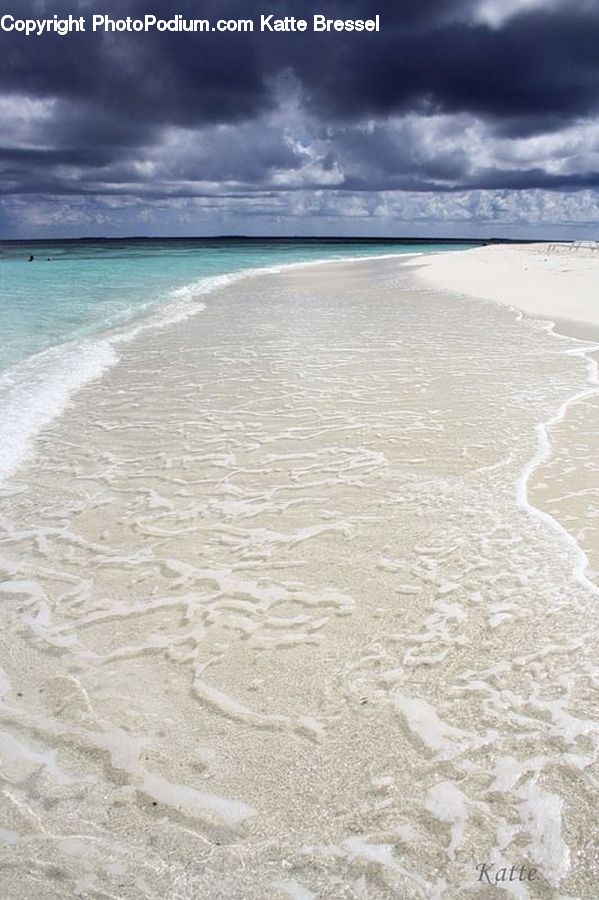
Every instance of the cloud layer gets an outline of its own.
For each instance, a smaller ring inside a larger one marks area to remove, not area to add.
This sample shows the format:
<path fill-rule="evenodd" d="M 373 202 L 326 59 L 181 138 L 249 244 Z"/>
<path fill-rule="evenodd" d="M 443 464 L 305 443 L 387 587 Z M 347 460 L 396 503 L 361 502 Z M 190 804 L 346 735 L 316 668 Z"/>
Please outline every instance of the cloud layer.
<path fill-rule="evenodd" d="M 302 17 L 317 11 L 337 18 L 381 16 L 381 34 L 88 34 L 35 38 L 0 33 L 0 233 L 41 231 L 215 232 L 217 224 L 248 232 L 344 231 L 359 218 L 361 232 L 397 231 L 393 223 L 471 234 L 478 223 L 519 228 L 535 222 L 591 229 L 598 220 L 594 198 L 599 179 L 599 5 L 593 0 L 325 0 L 301 4 Z M 100 10 L 93 2 L 60 3 L 20 0 L 3 9 L 16 16 L 89 15 Z M 262 3 L 208 0 L 202 4 L 202 18 L 256 17 L 266 10 Z M 148 10 L 142 0 L 105 0 L 101 11 L 118 18 L 144 15 Z M 176 12 L 197 19 L 197 3 L 181 0 Z M 297 3 L 277 2 L 276 15 L 298 15 Z M 154 2 L 152 13 L 173 16 L 172 3 Z"/>

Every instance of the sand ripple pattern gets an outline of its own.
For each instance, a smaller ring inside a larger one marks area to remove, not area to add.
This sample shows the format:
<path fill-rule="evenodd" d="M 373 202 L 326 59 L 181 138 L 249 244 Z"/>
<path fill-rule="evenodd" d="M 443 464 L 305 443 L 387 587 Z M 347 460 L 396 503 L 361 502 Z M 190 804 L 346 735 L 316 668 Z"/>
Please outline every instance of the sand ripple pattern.
<path fill-rule="evenodd" d="M 518 898 L 596 898 L 598 693 L 595 565 L 599 508 L 592 427 L 596 407 L 592 350 L 506 308 L 413 288 L 408 271 L 392 260 L 260 276 L 213 293 L 199 316 L 142 334 L 122 349 L 121 361 L 100 380 L 82 390 L 62 418 L 39 438 L 35 460 L 2 488 L 0 551 L 1 650 L 0 719 L 2 877 L 4 897 L 175 898 L 481 898 L 497 890 L 478 882 L 477 864 L 536 867 L 537 881 L 502 886 Z"/>

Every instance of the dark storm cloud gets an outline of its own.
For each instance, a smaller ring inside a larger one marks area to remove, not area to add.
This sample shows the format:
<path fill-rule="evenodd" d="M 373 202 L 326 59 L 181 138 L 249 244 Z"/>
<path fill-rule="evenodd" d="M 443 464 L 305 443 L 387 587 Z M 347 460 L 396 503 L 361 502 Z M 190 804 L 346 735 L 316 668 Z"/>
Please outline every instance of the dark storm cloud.
<path fill-rule="evenodd" d="M 49 36 L 39 39 L 0 33 L 0 97 L 8 104 L 0 137 L 0 189 L 6 194 L 129 194 L 142 197 L 201 196 L 311 190 L 382 191 L 456 191 L 464 189 L 580 189 L 599 185 L 594 136 L 585 147 L 544 149 L 545 158 L 532 161 L 520 142 L 535 135 L 559 134 L 574 123 L 592 119 L 599 111 L 599 2 L 546 0 L 526 8 L 515 0 L 501 0 L 513 14 L 498 18 L 485 14 L 486 7 L 503 7 L 498 0 L 339 0 L 298 3 L 285 0 L 271 4 L 274 14 L 310 16 L 315 11 L 338 18 L 382 16 L 381 34 L 197 35 L 168 33 Z M 12 0 L 2 10 L 19 17 L 103 13 L 119 18 L 150 13 L 167 18 L 177 13 L 192 18 L 256 18 L 271 10 L 263 0 L 164 3 L 142 0 L 46 4 L 32 0 Z M 476 136 L 484 150 L 480 162 L 464 133 L 464 122 L 477 124 Z"/>
<path fill-rule="evenodd" d="M 348 119 L 415 109 L 471 112 L 508 123 L 508 128 L 542 128 L 597 110 L 599 73 L 599 6 L 564 2 L 549 12 L 542 8 L 512 17 L 497 29 L 475 19 L 475 0 L 392 0 L 324 0 L 300 5 L 303 16 L 315 9 L 338 17 L 381 14 L 384 28 L 380 34 L 278 35 L 263 34 L 191 36 L 183 34 L 85 34 L 70 40 L 51 35 L 41 40 L 1 34 L 0 89 L 24 91 L 37 96 L 55 95 L 89 103 L 147 124 L 238 121 L 251 118 L 272 106 L 271 77 L 290 68 L 306 89 L 313 110 Z M 186 1 L 176 5 L 176 10 L 191 17 L 257 17 L 266 8 L 261 0 L 223 3 L 210 0 L 200 6 Z M 101 10 L 115 17 L 145 15 L 147 3 L 137 0 L 125 4 L 107 0 Z M 16 16 L 34 15 L 40 4 L 25 1 L 11 6 Z M 98 5 L 82 11 L 63 3 L 51 8 L 60 15 L 98 10 Z M 175 9 L 172 3 L 154 2 L 152 12 L 168 17 Z M 298 4 L 286 1 L 275 4 L 277 14 L 298 13 Z"/>
<path fill-rule="evenodd" d="M 386 33 L 357 57 L 342 65 L 347 46 L 340 47 L 335 56 L 336 65 L 323 69 L 304 63 L 297 63 L 296 72 L 309 91 L 313 106 L 337 117 L 351 118 L 361 115 L 382 115 L 416 109 L 426 112 L 470 112 L 494 121 L 500 130 L 530 132 L 558 126 L 572 118 L 596 111 L 599 105 L 599 3 L 597 13 L 575 16 L 566 13 L 550 16 L 539 13 L 513 19 L 502 28 L 494 30 L 482 25 L 449 24 L 438 28 L 407 32 L 399 28 L 395 34 Z"/>
<path fill-rule="evenodd" d="M 200 44 L 194 36 L 152 32 L 145 34 L 107 34 L 88 31 L 72 39 L 50 34 L 39 40 L 12 33 L 0 35 L 0 90 L 17 91 L 39 96 L 56 96 L 96 106 L 100 111 L 109 110 L 114 119 L 128 115 L 147 127 L 165 123 L 188 124 L 195 122 L 234 121 L 255 116 L 269 104 L 269 92 L 252 47 L 244 35 L 211 35 Z M 142 17 L 148 12 L 147 4 L 136 1 L 125 4 L 107 0 L 100 11 L 115 18 Z M 98 13 L 98 4 L 77 8 L 73 4 L 57 3 L 46 11 L 62 16 Z M 8 11 L 19 17 L 43 17 L 38 4 L 26 1 L 12 4 Z M 170 3 L 152 3 L 152 12 L 158 16 L 172 16 L 175 11 Z M 202 5 L 201 17 L 222 16 L 217 2 Z M 182 2 L 176 11 L 194 18 L 199 16 L 195 3 Z M 246 4 L 232 4 L 232 15 Z"/>

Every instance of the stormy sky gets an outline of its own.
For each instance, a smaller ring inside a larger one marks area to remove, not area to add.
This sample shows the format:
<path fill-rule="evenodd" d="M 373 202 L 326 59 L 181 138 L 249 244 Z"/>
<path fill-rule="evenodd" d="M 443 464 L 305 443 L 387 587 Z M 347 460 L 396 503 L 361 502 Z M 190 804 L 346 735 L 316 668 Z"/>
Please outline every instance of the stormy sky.
<path fill-rule="evenodd" d="M 381 33 L 283 34 L 82 34 L 36 38 L 0 32 L 0 237 L 106 235 L 299 234 L 558 237 L 599 237 L 599 1 L 595 0 L 277 0 L 110 0 L 49 3 L 44 0 L 7 0 L 0 11 L 20 18 L 93 14 L 203 18 L 259 18 L 262 13 L 308 17 L 316 12 L 339 18 L 381 16 Z"/>

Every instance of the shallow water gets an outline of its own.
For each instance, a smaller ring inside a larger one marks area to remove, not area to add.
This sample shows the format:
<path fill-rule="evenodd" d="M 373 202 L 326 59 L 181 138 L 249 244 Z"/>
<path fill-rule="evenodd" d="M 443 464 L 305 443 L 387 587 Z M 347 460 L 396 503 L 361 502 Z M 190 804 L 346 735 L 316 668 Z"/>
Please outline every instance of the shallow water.
<path fill-rule="evenodd" d="M 400 254 L 455 249 L 457 245 L 330 240 L 224 239 L 154 239 L 27 242 L 0 242 L 0 372 L 33 354 L 66 342 L 96 335 L 123 326 L 173 300 L 173 292 L 194 288 L 196 293 L 203 280 L 257 268 L 317 260 L 386 254 Z"/>
<path fill-rule="evenodd" d="M 143 332 L 120 348 L 120 360 L 100 379 L 82 389 L 69 409 L 40 435 L 34 460 L 3 487 L 0 549 L 3 609 L 2 796 L 4 891 L 9 897 L 294 898 L 488 897 L 495 888 L 477 881 L 479 864 L 536 868 L 535 879 L 501 885 L 515 897 L 594 897 L 598 859 L 595 833 L 597 728 L 597 589 L 566 517 L 593 520 L 592 491 L 574 498 L 581 479 L 591 480 L 593 436 L 573 397 L 593 388 L 592 346 L 558 336 L 507 308 L 415 288 L 412 275 L 393 260 L 259 276 L 207 294 L 203 311 L 185 321 Z M 578 435 L 577 472 L 567 471 L 569 428 Z M 589 531 L 579 537 L 590 557 L 596 536 Z M 563 505 L 543 507 L 543 498 L 558 493 Z"/>
<path fill-rule="evenodd" d="M 455 250 L 461 245 L 348 240 L 222 239 L 153 239 L 32 242 L 0 242 L 0 466 L 0 479 L 16 468 L 28 454 L 33 436 L 65 408 L 71 395 L 86 382 L 102 375 L 118 358 L 118 347 L 143 328 L 181 319 L 196 312 L 202 296 L 216 287 L 262 269 L 337 259 L 383 255 L 412 255 L 437 250 Z"/>

